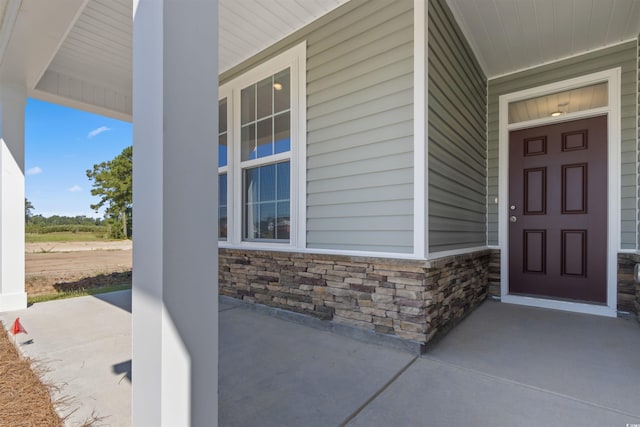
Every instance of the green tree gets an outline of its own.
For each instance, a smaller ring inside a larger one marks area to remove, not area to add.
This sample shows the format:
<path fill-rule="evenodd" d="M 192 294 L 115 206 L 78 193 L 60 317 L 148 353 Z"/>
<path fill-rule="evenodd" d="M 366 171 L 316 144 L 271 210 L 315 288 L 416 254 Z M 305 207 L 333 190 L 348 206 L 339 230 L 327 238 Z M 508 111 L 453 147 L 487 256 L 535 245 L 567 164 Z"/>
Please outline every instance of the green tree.
<path fill-rule="evenodd" d="M 119 223 L 122 225 L 117 228 L 116 237 L 119 235 L 127 239 L 130 234 L 131 224 L 130 220 L 132 205 L 132 152 L 133 148 L 131 146 L 126 148 L 112 160 L 94 165 L 92 169 L 86 171 L 88 178 L 93 181 L 92 196 L 100 196 L 100 200 L 97 204 L 92 204 L 91 208 L 97 211 L 102 207 L 106 207 L 107 222 L 112 224 Z"/>
<path fill-rule="evenodd" d="M 26 198 L 25 199 L 25 223 L 28 223 L 31 218 L 33 214 L 34 207 L 30 201 Z"/>

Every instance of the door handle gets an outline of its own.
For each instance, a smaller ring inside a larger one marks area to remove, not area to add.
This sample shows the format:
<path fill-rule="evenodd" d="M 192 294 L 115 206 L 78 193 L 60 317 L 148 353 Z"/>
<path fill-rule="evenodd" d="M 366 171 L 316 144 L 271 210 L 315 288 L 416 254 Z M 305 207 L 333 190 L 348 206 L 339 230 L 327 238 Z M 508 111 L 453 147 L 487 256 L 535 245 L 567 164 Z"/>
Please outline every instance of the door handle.
<path fill-rule="evenodd" d="M 516 223 L 518 219 L 517 218 L 516 216 L 511 216 L 510 218 L 510 222 L 515 223 Z"/>

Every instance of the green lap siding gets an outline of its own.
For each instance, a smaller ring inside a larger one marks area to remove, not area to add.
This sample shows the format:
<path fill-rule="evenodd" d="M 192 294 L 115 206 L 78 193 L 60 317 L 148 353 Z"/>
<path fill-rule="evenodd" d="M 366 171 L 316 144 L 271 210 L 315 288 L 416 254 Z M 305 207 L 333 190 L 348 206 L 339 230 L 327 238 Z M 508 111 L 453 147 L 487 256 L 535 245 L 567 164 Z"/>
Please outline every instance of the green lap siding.
<path fill-rule="evenodd" d="M 428 64 L 429 70 L 428 91 L 429 179 L 429 253 L 486 246 L 486 172 L 487 168 L 486 133 L 486 77 L 444 0 L 431 0 L 429 4 L 428 47 Z"/>
<path fill-rule="evenodd" d="M 308 37 L 308 59 L 307 222 L 307 244 L 309 248 L 409 253 L 413 250 L 413 2 L 409 0 L 397 1 L 368 1 L 340 19 L 331 22 Z"/>
<path fill-rule="evenodd" d="M 413 0 L 352 0 L 221 76 L 222 82 L 237 76 L 263 61 L 305 40 L 307 44 L 307 248 L 405 253 L 413 253 Z"/>

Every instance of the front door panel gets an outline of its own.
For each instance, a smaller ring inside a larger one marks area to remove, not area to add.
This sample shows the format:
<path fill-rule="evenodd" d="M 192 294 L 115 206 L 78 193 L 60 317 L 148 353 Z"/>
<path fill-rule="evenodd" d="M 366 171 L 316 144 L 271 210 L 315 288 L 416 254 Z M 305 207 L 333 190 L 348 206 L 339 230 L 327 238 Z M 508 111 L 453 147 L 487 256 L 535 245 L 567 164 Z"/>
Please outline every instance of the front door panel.
<path fill-rule="evenodd" d="M 607 215 L 607 116 L 592 118 L 510 132 L 509 167 L 509 293 L 559 299 L 567 299 L 587 302 L 606 303 Z"/>

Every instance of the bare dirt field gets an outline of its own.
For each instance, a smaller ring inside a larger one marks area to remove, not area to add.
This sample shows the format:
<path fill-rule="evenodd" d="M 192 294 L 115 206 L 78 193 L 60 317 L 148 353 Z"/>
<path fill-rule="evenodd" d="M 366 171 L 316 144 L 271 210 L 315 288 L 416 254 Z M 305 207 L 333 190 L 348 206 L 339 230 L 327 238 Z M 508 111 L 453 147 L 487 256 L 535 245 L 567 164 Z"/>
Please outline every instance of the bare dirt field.
<path fill-rule="evenodd" d="M 29 296 L 65 291 L 131 283 L 132 253 L 131 241 L 104 241 L 100 242 L 63 242 L 27 243 L 25 249 L 26 291 Z"/>

